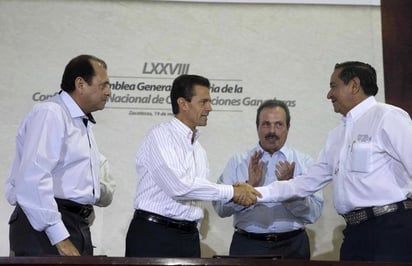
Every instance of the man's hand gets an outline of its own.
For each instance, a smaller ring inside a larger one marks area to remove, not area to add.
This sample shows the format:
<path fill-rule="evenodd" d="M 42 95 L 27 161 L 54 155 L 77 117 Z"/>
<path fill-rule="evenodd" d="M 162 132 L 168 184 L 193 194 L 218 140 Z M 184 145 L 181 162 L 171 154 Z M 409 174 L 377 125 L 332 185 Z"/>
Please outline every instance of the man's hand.
<path fill-rule="evenodd" d="M 257 201 L 257 197 L 262 197 L 262 195 L 256 190 L 253 187 L 246 183 L 237 183 L 233 185 L 234 189 L 234 192 L 233 201 L 238 204 L 248 207 L 256 203 Z"/>
<path fill-rule="evenodd" d="M 248 172 L 249 176 L 248 180 L 248 184 L 255 187 L 256 186 L 261 182 L 262 178 L 264 164 L 263 162 L 259 162 L 261 157 L 262 157 L 262 151 L 258 150 L 251 157 L 248 168 Z"/>
<path fill-rule="evenodd" d="M 59 242 L 55 245 L 60 255 L 65 256 L 80 256 L 80 254 L 76 247 L 73 244 L 69 239 L 69 238 L 66 239 Z"/>
<path fill-rule="evenodd" d="M 293 178 L 294 170 L 295 166 L 295 162 L 290 163 L 287 161 L 279 161 L 277 165 L 276 166 L 275 174 L 278 180 L 288 180 L 292 178 Z"/>

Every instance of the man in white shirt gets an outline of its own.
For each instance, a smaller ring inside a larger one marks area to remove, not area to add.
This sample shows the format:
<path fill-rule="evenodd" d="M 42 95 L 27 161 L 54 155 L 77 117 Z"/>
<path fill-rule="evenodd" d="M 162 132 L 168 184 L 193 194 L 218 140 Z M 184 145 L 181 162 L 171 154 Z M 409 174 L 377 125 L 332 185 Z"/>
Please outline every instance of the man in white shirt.
<path fill-rule="evenodd" d="M 206 126 L 208 114 L 212 110 L 209 90 L 210 86 L 209 79 L 196 75 L 181 75 L 174 80 L 170 94 L 171 103 L 175 117 L 152 128 L 145 137 L 137 153 L 136 160 L 136 171 L 139 179 L 134 204 L 135 212 L 127 233 L 125 255 L 129 257 L 200 257 L 200 244 L 198 228 L 203 217 L 203 209 L 200 201 L 222 200 L 227 201 L 234 200 L 248 206 L 256 202 L 256 197 L 261 195 L 249 184 L 219 185 L 208 180 L 209 174 L 209 165 L 205 150 L 198 141 L 199 135 L 198 126 Z"/>
<path fill-rule="evenodd" d="M 329 133 L 325 146 L 321 152 L 317 161 L 304 176 L 299 176 L 287 181 L 279 181 L 257 189 L 262 193 L 264 202 L 278 202 L 293 198 L 305 197 L 321 189 L 333 180 L 334 204 L 337 212 L 345 218 L 347 225 L 343 232 L 344 238 L 340 251 L 340 260 L 370 261 L 412 262 L 411 248 L 412 244 L 412 175 L 412 121 L 407 112 L 395 106 L 377 102 L 374 97 L 378 91 L 375 69 L 368 64 L 360 62 L 346 62 L 336 65 L 330 80 L 330 90 L 326 97 L 331 100 L 335 111 L 343 115 L 341 124 Z"/>
<path fill-rule="evenodd" d="M 91 126 L 95 123 L 91 113 L 95 111 L 104 109 L 108 97 L 111 93 L 106 63 L 97 57 L 86 55 L 81 55 L 74 58 L 66 65 L 61 84 L 62 91 L 47 101 L 35 105 L 25 117 L 18 130 L 16 141 L 16 153 L 10 174 L 6 182 L 6 197 L 10 204 L 17 205 L 10 219 L 10 245 L 11 255 L 22 256 L 67 255 L 72 256 L 93 254 L 88 218 L 93 211 L 93 204 L 104 206 L 111 202 L 111 197 L 105 197 L 100 201 L 102 188 L 106 192 L 114 187 L 110 184 L 101 188 L 99 174 L 101 161 Z"/>
<path fill-rule="evenodd" d="M 276 203 L 259 203 L 248 208 L 229 202 L 214 201 L 213 206 L 220 217 L 228 217 L 233 215 L 233 224 L 235 228 L 229 252 L 230 256 L 281 256 L 287 259 L 310 259 L 310 248 L 308 235 L 304 229 L 305 224 L 314 223 L 321 215 L 323 204 L 322 195 L 318 195 L 311 195 L 303 199 L 297 199 Z M 259 142 L 254 148 L 231 157 L 217 183 L 234 184 L 238 182 L 247 182 L 254 187 L 267 185 L 277 180 L 287 180 L 296 176 L 306 173 L 308 168 L 313 164 L 313 159 L 307 155 L 291 147 L 286 144 L 288 134 L 290 127 L 290 112 L 288 107 L 284 102 L 277 100 L 267 100 L 258 107 L 256 118 L 256 125 Z M 259 167 L 256 172 L 252 171 L 249 165 L 257 163 Z M 291 162 L 290 170 L 283 161 Z"/>

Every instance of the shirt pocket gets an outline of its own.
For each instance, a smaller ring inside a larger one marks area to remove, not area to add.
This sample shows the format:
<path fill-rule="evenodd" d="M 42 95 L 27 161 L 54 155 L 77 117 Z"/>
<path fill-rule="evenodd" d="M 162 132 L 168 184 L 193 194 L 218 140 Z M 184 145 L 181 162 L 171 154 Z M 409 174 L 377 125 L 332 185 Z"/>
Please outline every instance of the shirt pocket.
<path fill-rule="evenodd" d="M 350 158 L 350 163 L 351 171 L 354 172 L 366 173 L 370 172 L 372 159 L 371 160 L 372 152 L 372 144 L 370 143 L 354 142 L 352 145 L 351 149 Z"/>

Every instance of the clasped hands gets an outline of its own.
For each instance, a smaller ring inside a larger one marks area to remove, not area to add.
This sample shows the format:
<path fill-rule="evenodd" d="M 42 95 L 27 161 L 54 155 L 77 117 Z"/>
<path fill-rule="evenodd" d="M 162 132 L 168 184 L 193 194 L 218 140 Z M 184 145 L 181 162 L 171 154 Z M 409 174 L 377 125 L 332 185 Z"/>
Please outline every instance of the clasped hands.
<path fill-rule="evenodd" d="M 259 191 L 258 191 L 250 185 L 246 183 L 236 183 L 234 184 L 233 185 L 234 191 L 233 202 L 243 206 L 248 207 L 256 203 L 257 201 L 257 197 L 262 197 L 262 196 Z"/>

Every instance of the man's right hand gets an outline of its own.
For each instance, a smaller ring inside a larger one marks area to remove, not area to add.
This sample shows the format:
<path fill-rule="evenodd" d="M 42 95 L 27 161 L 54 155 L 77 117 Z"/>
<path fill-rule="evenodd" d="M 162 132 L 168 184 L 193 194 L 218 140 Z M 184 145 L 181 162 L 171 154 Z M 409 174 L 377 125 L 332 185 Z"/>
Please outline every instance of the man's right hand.
<path fill-rule="evenodd" d="M 248 182 L 251 186 L 255 187 L 259 185 L 263 177 L 263 173 L 264 163 L 260 161 L 261 158 L 263 154 L 262 151 L 258 150 L 251 156 L 250 161 L 248 167 L 248 172 L 249 176 L 248 178 Z"/>
<path fill-rule="evenodd" d="M 256 203 L 257 201 L 257 197 L 262 197 L 262 195 L 250 185 L 246 183 L 237 183 L 233 185 L 234 189 L 234 192 L 233 201 L 238 204 L 248 207 Z"/>
<path fill-rule="evenodd" d="M 69 238 L 66 239 L 59 242 L 55 245 L 60 255 L 65 256 L 80 256 L 80 253 L 70 240 Z"/>

